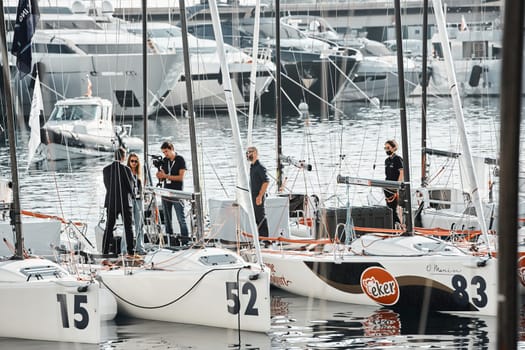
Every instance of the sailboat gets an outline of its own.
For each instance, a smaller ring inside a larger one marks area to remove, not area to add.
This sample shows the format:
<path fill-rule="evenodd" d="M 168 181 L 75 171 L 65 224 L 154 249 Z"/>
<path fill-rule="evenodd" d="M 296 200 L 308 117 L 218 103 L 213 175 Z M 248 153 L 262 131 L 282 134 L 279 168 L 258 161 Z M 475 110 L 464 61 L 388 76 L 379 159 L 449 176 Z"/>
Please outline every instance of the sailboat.
<path fill-rule="evenodd" d="M 103 320 L 111 320 L 116 314 L 116 301 L 95 279 L 79 279 L 78 276 L 71 275 L 59 265 L 49 260 L 31 256 L 23 251 L 23 235 L 20 217 L 17 159 L 16 155 L 11 85 L 6 42 L 3 11 L 0 11 L 0 33 L 4 89 L 6 99 L 7 119 L 13 195 L 13 201 L 9 205 L 9 210 L 13 219 L 12 223 L 16 236 L 15 247 L 11 246 L 13 253 L 12 258 L 0 260 L 0 306 L 3 316 L 0 322 L 0 337 L 10 337 L 41 340 L 74 342 L 97 343 L 101 341 L 101 325 Z M 29 3 L 25 2 L 27 7 L 31 16 Z M 0 0 L 1 9 L 4 1 Z M 20 6 L 19 10 L 25 8 Z"/>
<path fill-rule="evenodd" d="M 99 271 L 98 279 L 116 296 L 120 312 L 132 317 L 163 321 L 185 323 L 258 332 L 267 332 L 270 327 L 270 276 L 268 268 L 261 264 L 248 262 L 235 252 L 220 248 L 206 245 L 201 232 L 197 232 L 198 242 L 187 248 L 160 248 L 147 254 L 142 265 L 138 267 L 125 267 L 108 271 Z M 198 161 L 196 150 L 194 115 L 191 103 L 189 103 L 190 131 L 193 154 L 192 165 L 194 174 L 198 177 Z M 200 211 L 200 184 L 194 180 L 195 194 L 189 194 L 197 209 L 195 218 L 201 222 L 197 225 L 201 230 L 203 217 Z M 186 76 L 191 77 L 189 63 L 187 37 L 183 35 Z M 221 61 L 224 76 L 229 77 L 228 67 L 222 58 Z M 226 86 L 230 83 L 230 79 L 223 79 L 226 98 L 229 91 Z M 188 97 L 191 102 L 191 80 L 187 80 Z M 162 188 L 162 195 L 180 195 L 180 193 L 165 193 L 170 191 Z M 180 7 L 184 20 L 185 3 L 181 0 Z M 218 54 L 224 54 L 224 48 L 219 45 Z"/>
<path fill-rule="evenodd" d="M 424 227 L 430 223 L 456 229 L 455 225 L 467 222 L 473 223 L 474 226 L 468 228 L 466 237 L 471 239 L 456 244 L 467 244 L 472 252 L 476 254 L 483 253 L 497 255 L 498 251 L 499 211 L 498 202 L 493 200 L 493 197 L 499 197 L 499 192 L 495 191 L 496 195 L 489 195 L 490 202 L 482 201 L 481 195 L 484 191 L 477 187 L 477 177 L 481 172 L 477 171 L 475 159 L 471 154 L 463 120 L 463 112 L 460 103 L 460 94 L 452 59 L 452 53 L 450 47 L 445 43 L 449 43 L 444 17 L 439 0 L 433 0 L 441 42 L 447 70 L 447 75 L 454 106 L 462 148 L 464 154 L 455 154 L 451 152 L 438 152 L 438 154 L 450 157 L 463 158 L 461 164 L 465 170 L 467 188 L 464 190 L 469 200 L 469 206 L 460 210 L 454 206 L 454 198 L 452 194 L 459 192 L 451 188 L 437 189 L 420 189 L 420 193 L 424 194 L 422 206 L 418 213 Z M 515 233 L 518 238 L 518 263 L 517 274 L 522 286 L 525 286 L 525 276 L 522 271 L 525 263 L 525 247 L 524 242 L 525 228 L 521 227 Z M 481 158 L 482 166 L 490 166 L 497 167 L 499 159 Z M 439 195 L 445 194 L 442 199 L 446 200 L 437 201 L 429 195 L 435 193 Z M 497 190 L 500 183 L 495 181 L 491 186 Z M 495 173 L 494 178 L 499 180 L 499 174 Z M 457 227 L 461 233 L 463 227 Z M 487 212 L 490 219 L 485 219 Z M 524 213 L 519 213 L 518 220 Z M 476 234 L 468 233 L 475 230 Z"/>
<path fill-rule="evenodd" d="M 466 312 L 487 315 L 495 315 L 497 308 L 496 291 L 497 260 L 489 256 L 474 256 L 461 250 L 452 244 L 436 239 L 416 234 L 413 229 L 411 215 L 407 215 L 407 228 L 403 235 L 376 232 L 363 235 L 358 238 L 350 237 L 347 242 L 334 241 L 314 250 L 287 250 L 277 247 L 262 249 L 261 254 L 266 264 L 271 268 L 273 285 L 290 292 L 304 296 L 349 303 L 418 310 L 424 312 L 444 311 L 449 312 Z M 403 157 L 406 161 L 404 182 L 381 181 L 370 179 L 357 179 L 346 176 L 338 176 L 338 182 L 346 186 L 357 185 L 375 185 L 393 188 L 409 187 L 407 126 L 404 106 L 400 107 L 403 137 Z M 398 53 L 400 103 L 404 103 L 404 95 L 402 65 L 402 49 Z M 402 48 L 401 35 L 401 19 L 399 9 L 399 1 L 396 1 L 396 22 L 398 47 Z M 352 228 L 346 227 L 347 233 Z"/>

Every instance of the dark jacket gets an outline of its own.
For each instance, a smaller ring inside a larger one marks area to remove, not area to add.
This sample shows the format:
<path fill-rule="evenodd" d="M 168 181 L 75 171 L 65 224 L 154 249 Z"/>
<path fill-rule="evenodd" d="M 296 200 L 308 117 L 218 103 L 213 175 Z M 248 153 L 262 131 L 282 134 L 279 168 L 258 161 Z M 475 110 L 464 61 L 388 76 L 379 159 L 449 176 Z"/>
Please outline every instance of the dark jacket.
<path fill-rule="evenodd" d="M 134 185 L 133 176 L 129 167 L 117 161 L 114 161 L 109 165 L 103 168 L 103 178 L 106 191 L 105 202 L 104 206 L 109 209 L 119 212 L 126 206 L 131 208 L 134 189 Z"/>

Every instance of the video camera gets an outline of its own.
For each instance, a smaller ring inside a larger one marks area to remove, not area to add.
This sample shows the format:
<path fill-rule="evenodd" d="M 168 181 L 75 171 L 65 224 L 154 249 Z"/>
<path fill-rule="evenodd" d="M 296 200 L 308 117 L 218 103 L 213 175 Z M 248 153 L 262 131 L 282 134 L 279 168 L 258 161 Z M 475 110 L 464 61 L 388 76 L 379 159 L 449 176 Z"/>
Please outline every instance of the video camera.
<path fill-rule="evenodd" d="M 158 171 L 162 171 L 161 170 L 163 163 L 163 157 L 158 155 L 150 155 L 150 156 L 152 159 L 152 163 L 154 167 L 156 167 Z M 161 181 L 159 178 L 157 185 L 155 186 L 160 187 L 161 185 Z"/>
<path fill-rule="evenodd" d="M 152 159 L 153 166 L 154 166 L 160 171 L 163 164 L 163 157 L 158 155 L 150 155 L 150 156 Z"/>

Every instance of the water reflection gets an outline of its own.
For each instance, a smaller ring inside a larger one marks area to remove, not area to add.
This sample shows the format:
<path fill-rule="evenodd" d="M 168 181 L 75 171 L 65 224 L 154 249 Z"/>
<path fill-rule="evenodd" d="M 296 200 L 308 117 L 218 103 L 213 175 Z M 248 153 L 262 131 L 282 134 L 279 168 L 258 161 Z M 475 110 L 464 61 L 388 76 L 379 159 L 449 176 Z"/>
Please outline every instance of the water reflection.
<path fill-rule="evenodd" d="M 490 332 L 495 332 L 495 317 L 482 318 L 435 313 L 424 317 L 414 312 L 407 312 L 322 301 L 315 301 L 289 295 L 283 292 L 275 291 L 272 298 L 272 313 L 274 317 L 272 332 L 272 343 L 280 348 L 315 349 L 350 349 L 379 348 L 384 349 L 395 348 L 472 349 L 485 349 L 494 348 L 495 344 L 490 344 Z"/>

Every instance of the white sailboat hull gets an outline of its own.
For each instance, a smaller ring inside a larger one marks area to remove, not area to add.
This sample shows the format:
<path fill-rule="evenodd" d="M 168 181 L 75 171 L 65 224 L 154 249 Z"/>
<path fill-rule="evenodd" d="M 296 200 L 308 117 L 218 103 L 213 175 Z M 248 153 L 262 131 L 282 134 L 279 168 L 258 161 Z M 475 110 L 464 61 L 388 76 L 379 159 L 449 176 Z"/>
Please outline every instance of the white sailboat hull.
<path fill-rule="evenodd" d="M 79 281 L 76 277 L 67 275 L 59 266 L 47 260 L 38 258 L 32 258 L 23 260 L 12 260 L 0 262 L 0 307 L 2 314 L 0 321 L 0 337 L 6 337 L 53 341 L 89 343 L 97 343 L 101 341 L 101 321 L 113 319 L 116 314 L 116 302 L 113 296 L 106 290 L 102 289 L 96 281 Z M 62 271 L 55 275 L 46 274 L 46 270 Z"/>
<path fill-rule="evenodd" d="M 497 308 L 496 294 L 497 286 L 497 259 L 489 259 L 483 267 L 476 266 L 481 258 L 468 255 L 431 255 L 421 252 L 417 255 L 406 247 L 399 247 L 397 242 L 384 241 L 380 238 L 374 238 L 380 240 L 382 247 L 377 251 L 362 255 L 356 249 L 355 254 L 334 252 L 322 253 L 294 252 L 263 250 L 263 259 L 272 271 L 271 281 L 274 286 L 299 295 L 347 303 L 421 310 L 426 307 L 430 311 L 469 312 L 486 315 L 495 315 Z M 363 245 L 373 250 L 374 240 L 368 240 Z M 397 239 L 419 239 L 423 237 L 398 237 Z M 400 253 L 395 253 L 398 248 Z"/>
<path fill-rule="evenodd" d="M 236 256 L 229 251 L 215 248 L 179 251 L 163 250 L 146 257 L 145 266 L 157 266 L 156 270 L 143 268 L 131 270 L 100 271 L 101 282 L 117 297 L 119 312 L 132 317 L 146 319 L 236 329 L 259 332 L 267 332 L 270 328 L 270 286 L 268 269 L 261 270 L 260 266 L 243 262 L 240 258 L 234 263 L 206 265 L 201 262 L 208 257 L 222 255 Z"/>

